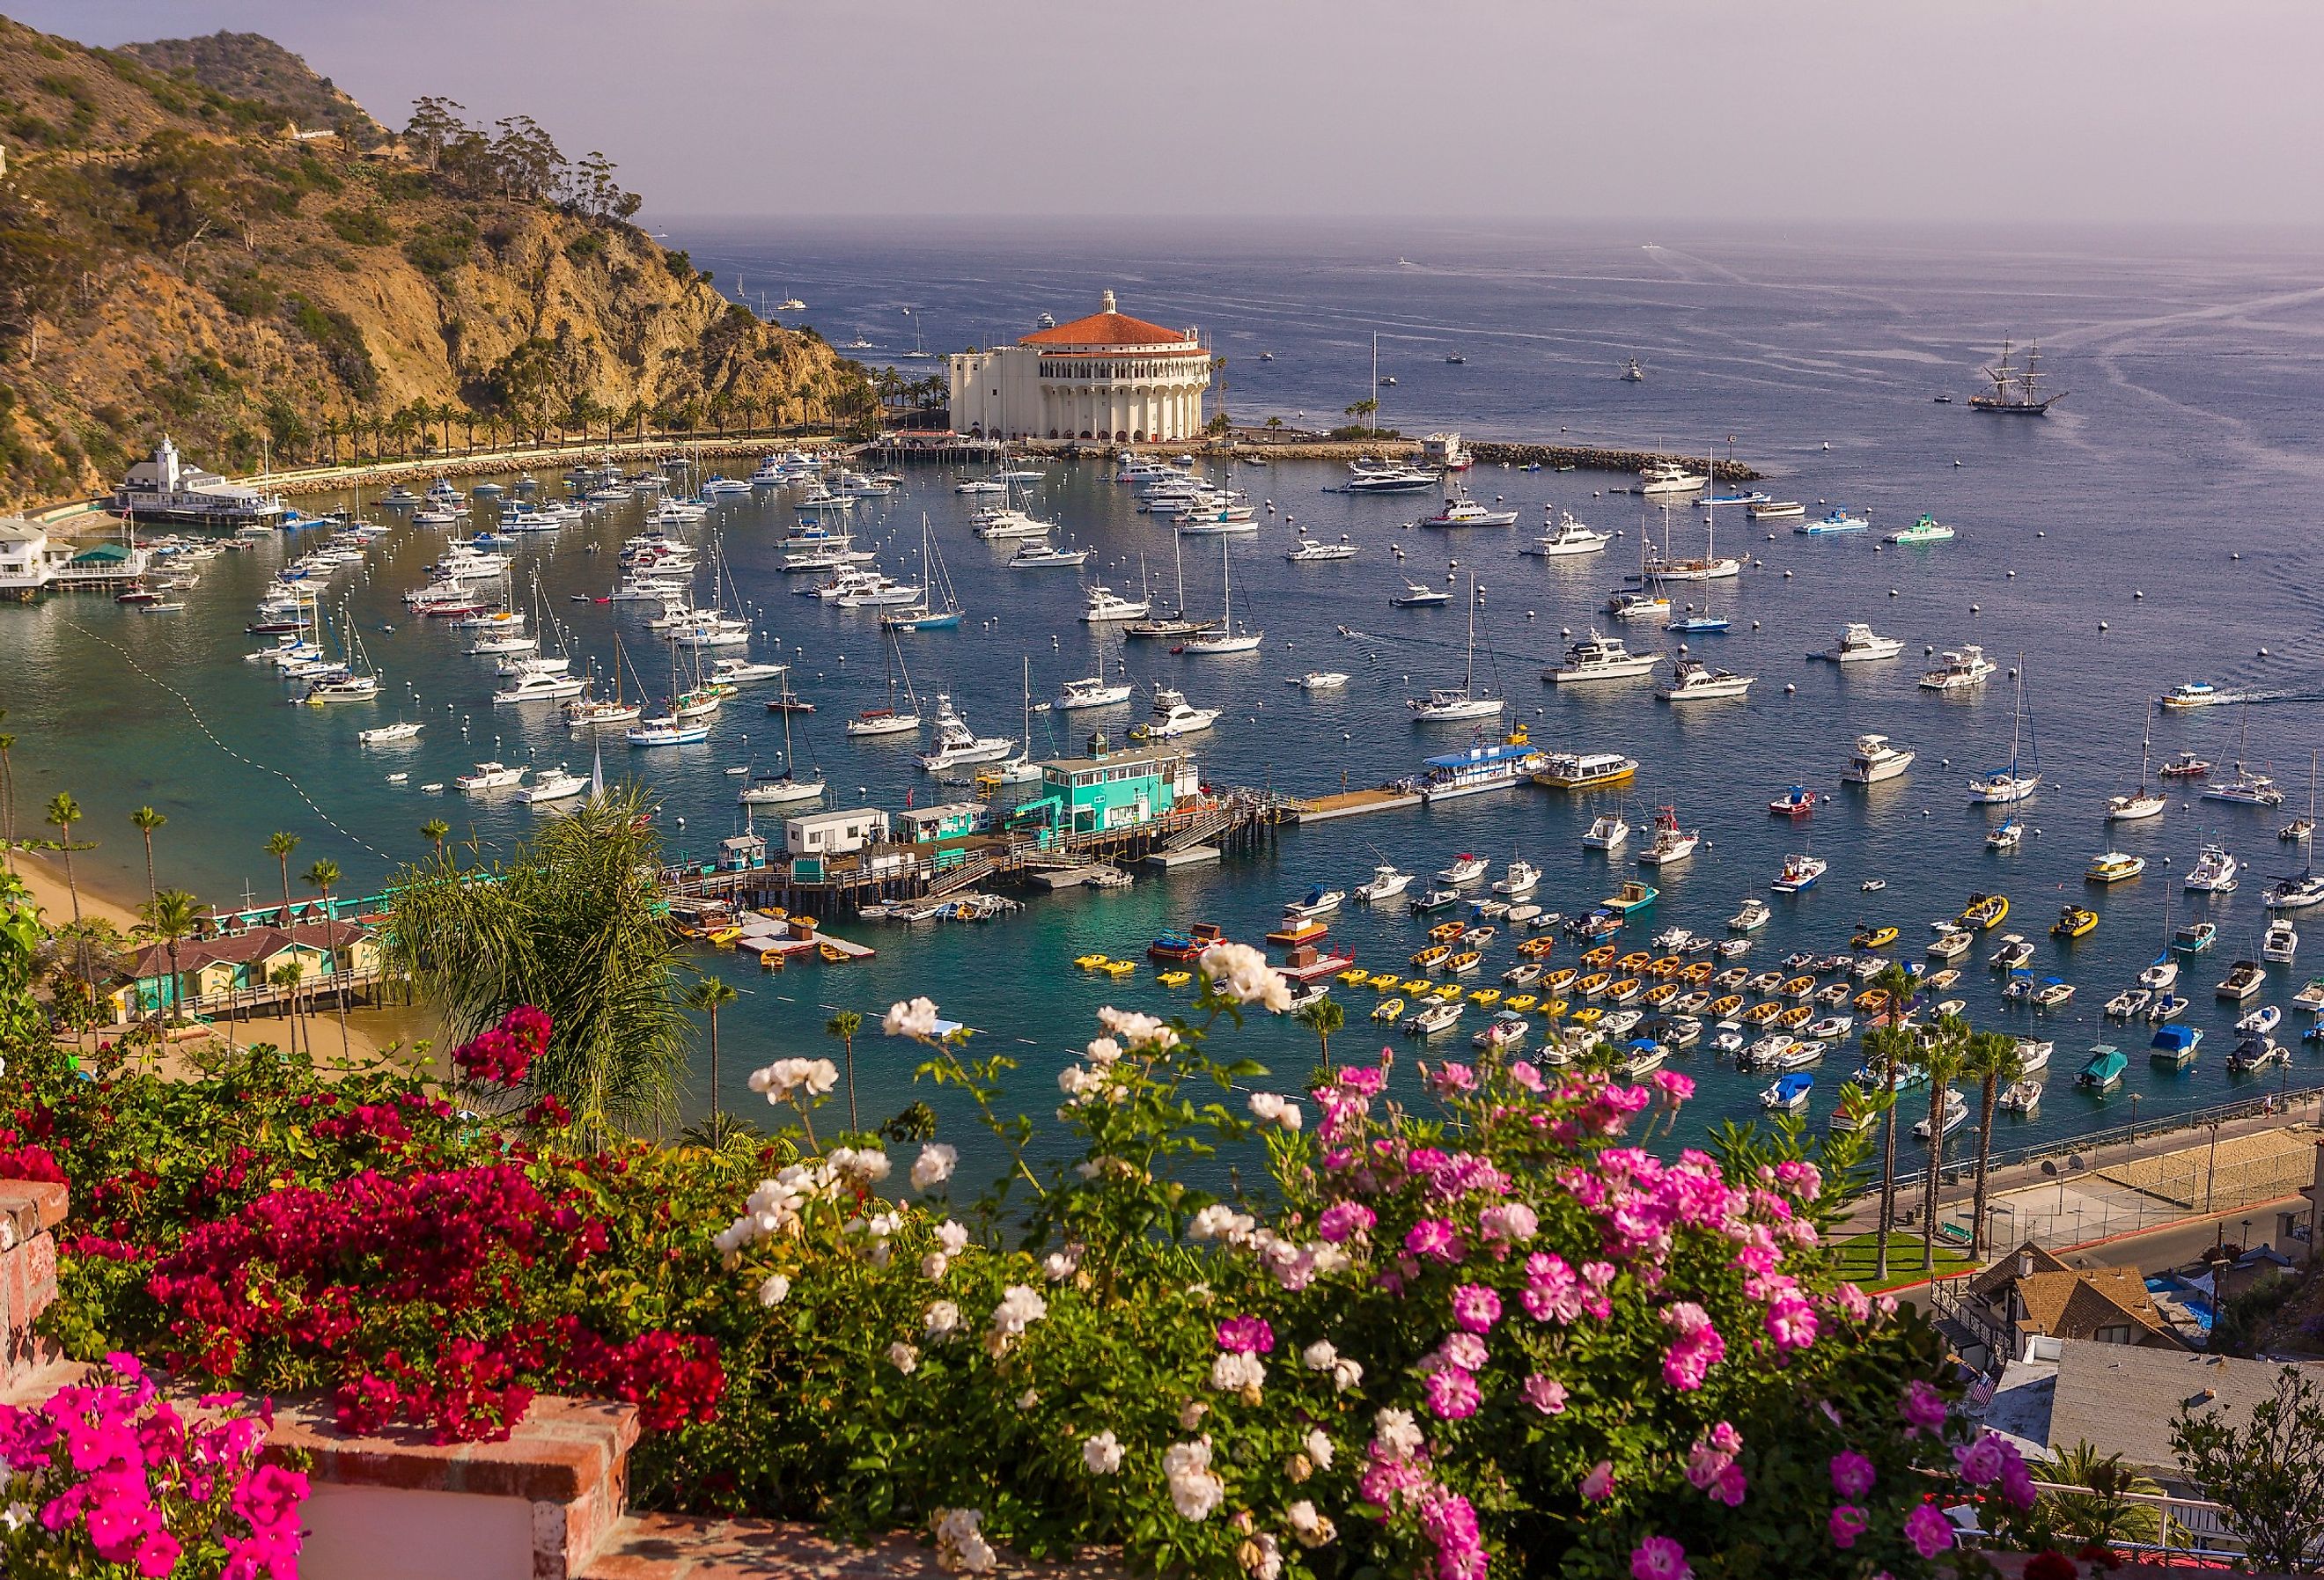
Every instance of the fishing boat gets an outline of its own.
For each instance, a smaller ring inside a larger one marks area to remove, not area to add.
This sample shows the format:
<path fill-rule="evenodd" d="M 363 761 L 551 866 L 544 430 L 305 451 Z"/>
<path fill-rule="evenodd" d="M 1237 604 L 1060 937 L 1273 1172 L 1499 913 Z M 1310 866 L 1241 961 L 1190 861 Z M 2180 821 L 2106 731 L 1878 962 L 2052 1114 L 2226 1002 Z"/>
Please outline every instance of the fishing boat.
<path fill-rule="evenodd" d="M 1402 872 L 1391 864 L 1384 863 L 1375 867 L 1371 879 L 1355 888 L 1351 893 L 1360 903 L 1373 904 L 1391 900 L 1404 892 L 1413 880 L 1412 875 Z"/>
<path fill-rule="evenodd" d="M 1911 526 L 1886 536 L 1885 542 L 1893 545 L 1912 547 L 1950 541 L 1958 535 L 1954 528 L 1939 522 L 1929 513 L 1923 513 Z"/>
<path fill-rule="evenodd" d="M 1515 900 L 1532 893 L 1542 877 L 1541 870 L 1521 859 L 1514 859 L 1506 866 L 1504 877 L 1492 883 L 1492 892 Z"/>
<path fill-rule="evenodd" d="M 2037 743 L 2033 740 L 2025 699 L 2024 661 L 2021 652 L 2017 668 L 2016 704 L 2014 716 L 2011 757 L 2006 767 L 1995 769 L 1969 782 L 1968 792 L 1970 801 L 1981 804 L 2015 804 L 2033 797 L 2041 783 Z M 2032 763 L 2021 765 L 2021 745 L 2032 752 Z"/>
<path fill-rule="evenodd" d="M 1463 684 L 1460 688 L 1434 688 L 1425 698 L 1407 699 L 1407 707 L 1414 711 L 1416 722 L 1463 722 L 1499 716 L 1505 710 L 1506 699 L 1492 692 L 1479 694 L 1474 679 L 1476 589 L 1473 571 L 1470 577 L 1468 636 Z"/>
<path fill-rule="evenodd" d="M 2184 751 L 2158 770 L 2159 776 L 2165 779 L 2194 779 L 2208 776 L 2214 764 L 2193 751 Z"/>
<path fill-rule="evenodd" d="M 1207 730 L 1214 725 L 1222 710 L 1214 708 L 1202 708 L 1190 706 L 1183 693 L 1173 688 L 1157 685 L 1148 720 L 1130 727 L 1132 737 L 1146 740 L 1168 740 Z"/>
<path fill-rule="evenodd" d="M 2077 1084 L 2083 1087 L 2103 1092 L 2119 1085 L 2128 1063 L 2127 1058 L 2117 1049 L 2108 1045 L 2095 1045 L 2077 1078 Z"/>
<path fill-rule="evenodd" d="M 1938 661 L 1920 678 L 1919 686 L 1923 688 L 1942 691 L 1966 690 L 1980 686 L 1998 668 L 1983 654 L 1980 647 L 1970 643 L 1959 650 L 1949 650 L 1941 654 Z"/>
<path fill-rule="evenodd" d="M 1489 860 L 1463 852 L 1435 875 L 1440 882 L 1460 887 L 1480 881 L 1489 868 Z"/>
<path fill-rule="evenodd" d="M 1797 893 L 1812 886 L 1828 869 L 1828 863 L 1813 855 L 1796 854 L 1787 855 L 1781 873 L 1769 886 L 1773 892 L 1783 893 Z"/>
<path fill-rule="evenodd" d="M 932 751 L 916 755 L 916 762 L 926 771 L 936 773 L 953 767 L 1001 761 L 1011 755 L 1017 743 L 1007 737 L 978 737 L 954 705 L 949 694 L 938 693 L 936 720 L 937 743 Z"/>
<path fill-rule="evenodd" d="M 1521 551 L 1530 555 L 1556 558 L 1579 556 L 1601 551 L 1613 539 L 1614 533 L 1593 530 L 1580 522 L 1568 512 L 1557 511 L 1559 519 L 1555 529 L 1525 545 Z M 1545 512 L 1556 511 L 1556 507 L 1545 504 Z"/>
<path fill-rule="evenodd" d="M 1917 755 L 1912 749 L 1900 749 L 1891 745 L 1887 736 L 1876 734 L 1865 734 L 1856 737 L 1852 756 L 1841 771 L 1842 781 L 1868 785 L 1896 777 L 1905 772 Z"/>
<path fill-rule="evenodd" d="M 2091 857 L 2084 873 L 2086 882 L 2108 884 L 2136 877 L 2145 870 L 2146 861 L 2144 857 L 2110 849 Z"/>
<path fill-rule="evenodd" d="M 1661 653 L 1628 653 L 1620 636 L 1603 636 L 1593 628 L 1569 647 L 1565 663 L 1544 670 L 1544 679 L 1556 684 L 1572 684 L 1628 679 L 1649 674 L 1661 661 Z"/>
<path fill-rule="evenodd" d="M 1742 901 L 1738 912 L 1728 919 L 1726 926 L 1735 931 L 1748 934 L 1765 927 L 1774 913 L 1765 901 L 1752 896 Z"/>
<path fill-rule="evenodd" d="M 1609 852 L 1618 848 L 1628 840 L 1632 828 L 1618 811 L 1598 815 L 1582 838 L 1583 847 Z"/>
<path fill-rule="evenodd" d="M 2107 1002 L 2104 1012 L 2109 1018 L 2127 1021 L 2143 1013 L 2152 1003 L 2153 995 L 2152 990 L 2135 987 L 2124 990 Z"/>
<path fill-rule="evenodd" d="M 1421 799 L 1429 804 L 1512 788 L 1544 765 L 1541 753 L 1527 742 L 1525 726 L 1519 724 L 1499 741 L 1488 743 L 1480 734 L 1466 750 L 1422 759 L 1419 789 Z"/>
<path fill-rule="evenodd" d="M 2292 1002 L 2294 1007 L 2311 1014 L 2324 1014 L 2324 975 L 2310 979 L 2292 997 Z"/>
<path fill-rule="evenodd" d="M 1702 837 L 1699 831 L 1682 829 L 1674 807 L 1665 806 L 1657 809 L 1650 839 L 1645 848 L 1638 853 L 1637 859 L 1642 864 L 1660 867 L 1688 860 L 1700 845 Z"/>
<path fill-rule="evenodd" d="M 1998 1099 L 1997 1105 L 2000 1111 L 2032 1117 L 2038 1110 L 2044 1089 L 2043 1082 L 2025 1076 L 2011 1084 Z"/>
<path fill-rule="evenodd" d="M 2215 986 L 2216 996 L 2222 1000 L 2241 1003 L 2256 995 L 2264 985 L 2265 974 L 2264 966 L 2258 961 L 2246 959 L 2234 962 L 2226 976 Z"/>
<path fill-rule="evenodd" d="M 2239 882 L 2240 864 L 2221 843 L 2207 842 L 2200 847 L 2197 861 L 2189 868 L 2182 880 L 2182 886 L 2190 892 L 2216 893 L 2232 892 Z"/>
<path fill-rule="evenodd" d="M 1768 805 L 1771 815 L 1799 820 L 1811 817 L 1821 798 L 1814 790 L 1800 785 L 1794 785 L 1783 795 L 1770 800 Z"/>

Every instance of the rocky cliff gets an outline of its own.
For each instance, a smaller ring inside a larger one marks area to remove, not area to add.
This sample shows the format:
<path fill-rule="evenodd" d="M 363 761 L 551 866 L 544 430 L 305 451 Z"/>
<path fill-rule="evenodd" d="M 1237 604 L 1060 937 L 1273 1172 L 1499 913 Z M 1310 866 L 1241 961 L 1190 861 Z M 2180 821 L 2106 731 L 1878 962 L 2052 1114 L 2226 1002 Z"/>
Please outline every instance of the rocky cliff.
<path fill-rule="evenodd" d="M 311 457 L 407 453 L 487 435 L 870 420 L 878 409 L 862 372 L 814 336 L 766 323 L 719 295 L 705 274 L 626 221 L 637 204 L 598 155 L 575 163 L 524 118 L 481 129 L 437 105 L 396 140 L 294 56 L 252 34 L 92 51 L 0 19 L 0 506 L 67 495 L 107 484 L 167 430 L 192 457 L 225 471 Z"/>

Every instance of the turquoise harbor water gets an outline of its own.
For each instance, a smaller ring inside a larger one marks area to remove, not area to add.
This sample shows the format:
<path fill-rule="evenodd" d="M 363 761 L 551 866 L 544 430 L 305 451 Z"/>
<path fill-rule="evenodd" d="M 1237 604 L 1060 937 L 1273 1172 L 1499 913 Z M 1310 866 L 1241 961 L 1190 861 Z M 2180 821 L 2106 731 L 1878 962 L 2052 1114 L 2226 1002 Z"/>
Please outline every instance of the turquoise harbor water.
<path fill-rule="evenodd" d="M 1998 1121 L 1997 1145 L 2115 1124 L 2224 1099 L 2234 1014 L 2210 990 L 2231 959 L 2255 954 L 2265 882 L 2304 858 L 2273 831 L 2305 806 L 2309 752 L 2324 743 L 2319 577 L 2316 255 L 2289 247 L 2193 255 L 2154 243 L 1993 255 L 1901 243 L 1840 251 L 1732 237 L 1649 251 L 1623 240 L 1332 234 L 1244 252 L 828 235 L 780 242 L 708 233 L 679 237 L 729 285 L 805 297 L 826 337 L 910 349 L 910 305 L 931 347 L 989 342 L 1118 291 L 1126 311 L 1202 326 L 1224 355 L 1237 418 L 1329 414 L 1366 393 L 1371 330 L 1383 330 L 1384 419 L 1405 430 L 1735 448 L 1780 496 L 1870 513 L 1871 534 L 1822 541 L 1722 518 L 1719 544 L 1756 562 L 1711 593 L 1733 631 L 1694 640 L 1702 657 L 1760 678 L 1748 700 L 1674 711 L 1643 681 L 1561 692 L 1538 678 L 1635 560 L 1644 507 L 1619 476 L 1477 470 L 1471 490 L 1521 508 L 1519 528 L 1446 535 L 1409 527 L 1427 500 L 1327 494 L 1338 469 L 1314 464 L 1239 469 L 1233 483 L 1274 505 L 1257 536 L 1231 539 L 1237 614 L 1268 633 L 1261 654 L 1201 660 L 1132 643 L 1126 672 L 1227 711 L 1196 749 L 1209 780 L 1309 793 L 1379 782 L 1467 735 L 1414 725 L 1403 699 L 1461 676 L 1462 609 L 1392 610 L 1402 579 L 1476 575 L 1484 600 L 1479 661 L 1543 745 L 1621 748 L 1643 764 L 1626 801 L 1634 825 L 1667 802 L 1709 839 L 1693 862 L 1662 873 L 1651 924 L 1711 931 L 1804 843 L 1832 864 L 1818 888 L 1775 906 L 1750 960 L 1842 949 L 1859 922 L 1895 923 L 1912 949 L 1973 890 L 2006 892 L 2035 960 L 2081 990 L 2059 1014 L 2005 1009 L 1982 944 L 1958 992 L 1978 1021 L 2056 1039 L 2048 1097 L 2037 1119 Z M 253 597 L 290 547 L 214 560 L 180 615 L 147 615 L 90 598 L 0 609 L 0 698 L 18 735 L 19 821 L 60 788 L 88 808 L 83 869 L 130 883 L 143 859 L 126 809 L 150 800 L 171 817 L 157 845 L 165 876 L 223 901 L 277 882 L 260 841 L 287 827 L 366 885 L 419 850 L 429 817 L 498 848 L 537 821 L 522 806 L 420 793 L 482 758 L 589 768 L 550 706 L 493 708 L 493 676 L 444 623 L 409 619 L 400 603 L 445 536 L 404 526 L 338 582 L 389 690 L 378 704 L 310 709 L 241 657 Z M 761 975 L 752 961 L 710 957 L 746 995 L 725 1020 L 727 1102 L 752 1064 L 820 1043 L 826 1014 L 921 992 L 1026 1061 L 1025 1105 L 1038 1109 L 1097 1004 L 1167 1005 L 1149 970 L 1116 984 L 1073 969 L 1080 953 L 1139 956 L 1154 932 L 1200 919 L 1253 940 L 1312 882 L 1351 888 L 1381 858 L 1425 874 L 1462 851 L 1545 868 L 1538 902 L 1571 912 L 1637 872 L 1578 845 L 1592 816 L 1618 802 L 1524 790 L 1286 832 L 1268 855 L 1102 892 L 1031 897 L 1019 914 L 978 927 L 836 926 L 880 951 L 868 964 Z M 982 734 L 1019 729 L 1022 657 L 1038 702 L 1095 663 L 1081 585 L 1172 581 L 1172 534 L 1097 462 L 1053 466 L 1035 507 L 1097 553 L 1084 571 L 1005 569 L 1010 545 L 975 541 L 952 473 L 926 466 L 857 526 L 892 571 L 916 562 L 925 512 L 970 614 L 962 628 L 906 640 L 916 687 L 951 692 Z M 839 724 L 881 691 L 876 617 L 797 596 L 774 568 L 795 493 L 761 494 L 712 515 L 753 623 L 818 707 L 796 742 L 844 804 L 949 799 L 910 764 L 911 741 L 850 742 Z M 2144 698 L 2192 678 L 2269 694 L 2266 703 L 2159 716 L 2156 760 L 2192 748 L 2227 767 L 2241 731 L 2291 799 L 2273 814 L 2174 796 L 2165 817 L 2107 829 L 2102 803 L 2135 777 Z M 609 743 L 605 769 L 650 784 L 673 845 L 703 851 L 742 824 L 730 766 L 776 767 L 782 726 L 746 690 L 698 747 L 642 753 Z M 572 601 L 609 590 L 635 504 L 519 545 L 518 566 L 601 670 L 618 633 L 657 690 L 669 667 L 637 605 Z M 2161 947 L 2167 905 L 2218 922 L 2219 946 L 2188 970 L 2203 1056 L 2184 1076 L 2149 1070 L 2144 1030 L 2103 1027 L 2100 1008 Z M 1969 805 L 1962 781 L 2008 756 L 2011 668 L 2023 651 L 2043 782 L 2016 855 L 1988 855 L 1983 835 L 2006 813 Z M 2038 333 L 2061 406 L 2044 421 L 1987 419 L 1960 404 L 2005 332 Z M 1424 939 L 1414 918 L 1347 908 L 1331 938 L 1372 969 L 1397 969 Z M 1591 560 L 1520 558 L 1547 504 L 1626 535 Z M 1923 651 L 1972 642 L 2006 667 L 1980 693 L 1918 690 Z M 1673 1059 L 1701 1083 L 1702 1122 L 1753 1112 L 1764 1084 L 1696 1051 Z M 1854 735 L 1871 730 L 1920 753 L 1907 777 L 1867 790 L 1838 784 Z M 2247 864 L 2242 889 L 2189 907 L 2176 878 L 2213 836 Z M 1858 619 L 1907 644 L 1898 661 L 1840 669 L 1804 657 Z M 918 1096 L 895 1048 L 872 1039 L 862 1049 L 867 1115 Z M 1124 727 L 1144 705 L 1032 719 L 1039 753 L 1079 752 L 1090 726 Z M 2104 1039 L 2134 1054 L 2125 1087 L 2100 1100 L 2071 1087 L 2084 1049 Z M 2151 860 L 2144 877 L 2102 892 L 2081 882 L 2084 863 L 2110 842 Z M 1188 604 L 1217 607 L 1219 540 L 1186 541 Z M 1877 542 L 1925 510 L 1960 530 L 1950 545 L 1902 551 Z M 1312 1039 L 1271 1021 L 1242 1034 L 1260 1058 L 1300 1068 Z M 2272 967 L 2265 1001 L 2280 1003 L 2324 961 L 2324 911 L 2292 968 Z M 1837 793 L 1805 826 L 1771 819 L 1765 803 L 1794 781 Z M 1286 564 L 1296 529 L 1362 545 L 1348 564 Z M 404 710 L 429 723 L 418 743 L 366 751 L 355 734 Z M 1344 1052 L 1379 1047 L 1369 990 L 1345 991 Z M 2102 912 L 2094 936 L 2061 946 L 2046 929 L 2069 900 Z M 1309 697 L 1284 682 L 1310 668 L 1348 671 L 1347 690 Z M 1852 1060 L 1817 1072 L 1817 1123 Z M 2324 1070 L 2316 1045 L 2295 1044 L 2295 1085 Z M 1700 548 L 1700 513 L 1674 512 L 1681 550 Z M 1631 647 L 1670 651 L 1674 639 L 1632 624 Z M 1646 383 L 1613 376 L 1636 354 Z"/>

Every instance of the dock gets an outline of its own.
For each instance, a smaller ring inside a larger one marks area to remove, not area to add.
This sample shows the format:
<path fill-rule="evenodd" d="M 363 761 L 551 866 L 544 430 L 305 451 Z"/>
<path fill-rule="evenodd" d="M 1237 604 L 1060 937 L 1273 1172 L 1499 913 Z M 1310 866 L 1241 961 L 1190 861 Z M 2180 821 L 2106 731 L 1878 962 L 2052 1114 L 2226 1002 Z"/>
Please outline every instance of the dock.
<path fill-rule="evenodd" d="M 1363 814 L 1422 805 L 1423 799 L 1418 791 L 1400 786 L 1382 786 L 1370 789 L 1343 791 L 1297 801 L 1286 809 L 1286 820 L 1296 824 L 1320 823 Z"/>
<path fill-rule="evenodd" d="M 1222 852 L 1215 846 L 1198 844 L 1176 848 L 1157 851 L 1145 856 L 1143 864 L 1166 873 L 1186 867 L 1216 864 L 1222 859 Z"/>
<path fill-rule="evenodd" d="M 1120 869 L 1108 863 L 1093 863 L 1028 873 L 1027 879 L 1029 886 L 1049 892 L 1088 886 L 1104 888 L 1125 886 L 1129 879 Z"/>

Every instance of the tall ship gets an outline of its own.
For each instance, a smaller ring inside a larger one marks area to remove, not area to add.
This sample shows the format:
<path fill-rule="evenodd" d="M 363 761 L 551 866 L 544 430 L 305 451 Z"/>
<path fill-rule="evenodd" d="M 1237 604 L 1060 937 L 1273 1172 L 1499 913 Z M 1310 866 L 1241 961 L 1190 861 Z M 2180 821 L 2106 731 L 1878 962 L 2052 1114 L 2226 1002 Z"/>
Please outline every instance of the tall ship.
<path fill-rule="evenodd" d="M 132 465 L 121 487 L 114 494 L 111 508 L 115 513 L 147 522 L 235 528 L 273 523 L 287 512 L 282 497 L 235 483 L 188 463 L 165 435 L 151 460 Z"/>
<path fill-rule="evenodd" d="M 2038 338 L 2028 347 L 2023 369 L 2012 365 L 2012 344 L 2006 337 L 1998 364 L 1982 370 L 1994 385 L 1991 393 L 1972 395 L 1967 403 L 1973 410 L 2015 415 L 2045 415 L 2049 406 L 2066 396 L 2067 391 L 2045 397 L 2039 393 L 2040 383 Z"/>

